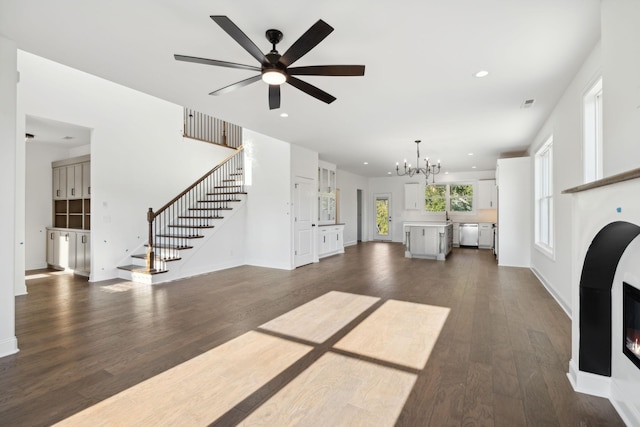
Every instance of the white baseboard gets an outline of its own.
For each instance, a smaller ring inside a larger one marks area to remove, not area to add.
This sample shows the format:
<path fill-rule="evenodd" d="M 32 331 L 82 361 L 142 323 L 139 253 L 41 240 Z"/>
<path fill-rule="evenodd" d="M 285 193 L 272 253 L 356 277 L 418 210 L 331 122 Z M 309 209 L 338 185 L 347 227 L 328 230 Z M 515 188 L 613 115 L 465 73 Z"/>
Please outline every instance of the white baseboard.
<path fill-rule="evenodd" d="M 567 376 L 574 390 L 578 392 L 605 398 L 610 399 L 611 395 L 611 379 L 612 378 L 580 371 L 579 370 L 573 359 L 569 363 L 569 372 Z"/>
<path fill-rule="evenodd" d="M 345 242 L 343 246 L 345 247 L 357 245 L 358 243 L 358 241 L 348 241 L 350 242 Z"/>
<path fill-rule="evenodd" d="M 629 395 L 620 389 L 616 381 L 612 381 L 612 395 L 609 399 L 620 416 L 627 426 L 640 426 L 640 412 L 637 406 L 631 402 L 628 401 Z"/>
<path fill-rule="evenodd" d="M 0 358 L 13 354 L 17 353 L 19 350 L 17 344 L 17 339 L 15 336 L 10 338 L 0 341 Z"/>
<path fill-rule="evenodd" d="M 556 301 L 564 311 L 571 320 L 572 314 L 572 310 L 557 293 L 550 284 L 539 271 L 532 267 L 529 268 L 538 279 L 548 292 Z"/>

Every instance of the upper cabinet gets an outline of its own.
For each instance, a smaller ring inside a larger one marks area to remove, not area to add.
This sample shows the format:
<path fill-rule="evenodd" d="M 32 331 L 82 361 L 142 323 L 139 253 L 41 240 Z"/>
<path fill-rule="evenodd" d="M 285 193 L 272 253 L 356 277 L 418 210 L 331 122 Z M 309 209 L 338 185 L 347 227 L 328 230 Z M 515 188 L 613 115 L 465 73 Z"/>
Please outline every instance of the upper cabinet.
<path fill-rule="evenodd" d="M 420 183 L 406 183 L 404 186 L 404 194 L 405 210 L 415 210 L 420 209 L 424 205 L 424 201 L 420 196 Z"/>
<path fill-rule="evenodd" d="M 496 180 L 479 180 L 478 183 L 478 209 L 497 209 L 497 197 Z"/>
<path fill-rule="evenodd" d="M 318 176 L 318 216 L 319 224 L 336 224 L 336 166 L 325 162 L 319 161 Z"/>
<path fill-rule="evenodd" d="M 90 170 L 90 156 L 84 156 L 76 158 L 61 160 L 52 163 L 52 173 L 53 223 L 54 227 L 86 230 L 90 230 L 90 195 L 91 191 Z"/>

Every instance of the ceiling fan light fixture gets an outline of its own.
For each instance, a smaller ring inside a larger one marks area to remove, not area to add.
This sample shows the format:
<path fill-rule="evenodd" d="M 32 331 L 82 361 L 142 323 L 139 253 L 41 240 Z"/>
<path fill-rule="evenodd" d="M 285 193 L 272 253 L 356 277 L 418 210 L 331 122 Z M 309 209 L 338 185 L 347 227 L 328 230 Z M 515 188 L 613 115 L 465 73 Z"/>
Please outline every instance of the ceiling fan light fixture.
<path fill-rule="evenodd" d="M 277 69 L 270 69 L 262 72 L 262 80 L 266 83 L 270 85 L 280 85 L 286 82 L 287 78 L 284 72 Z"/>

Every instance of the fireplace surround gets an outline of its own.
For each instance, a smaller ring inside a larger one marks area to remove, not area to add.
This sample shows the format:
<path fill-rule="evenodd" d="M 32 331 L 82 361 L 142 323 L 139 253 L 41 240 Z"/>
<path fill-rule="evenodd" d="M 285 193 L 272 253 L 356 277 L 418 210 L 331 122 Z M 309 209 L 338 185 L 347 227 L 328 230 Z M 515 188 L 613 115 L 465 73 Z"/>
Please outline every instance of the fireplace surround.
<path fill-rule="evenodd" d="M 636 392 L 640 387 L 640 366 L 623 351 L 621 343 L 626 343 L 626 330 L 623 317 L 624 282 L 637 290 L 640 286 L 640 199 L 640 168 L 628 172 L 566 190 L 563 194 L 572 194 L 572 272 L 571 276 L 572 308 L 572 358 L 569 364 L 568 377 L 575 391 L 608 398 L 628 425 L 640 425 L 640 395 Z"/>

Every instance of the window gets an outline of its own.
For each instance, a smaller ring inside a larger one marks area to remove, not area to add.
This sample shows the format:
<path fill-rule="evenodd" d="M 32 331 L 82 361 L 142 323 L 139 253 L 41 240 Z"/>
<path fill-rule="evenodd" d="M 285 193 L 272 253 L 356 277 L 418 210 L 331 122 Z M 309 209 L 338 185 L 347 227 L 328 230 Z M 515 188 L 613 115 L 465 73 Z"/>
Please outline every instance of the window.
<path fill-rule="evenodd" d="M 429 212 L 446 212 L 446 185 L 427 185 L 425 189 L 425 210 Z"/>
<path fill-rule="evenodd" d="M 594 181 L 603 177 L 602 166 L 603 123 L 602 106 L 602 78 L 599 78 L 596 82 L 585 94 L 583 100 L 583 178 L 585 183 Z"/>
<path fill-rule="evenodd" d="M 458 212 L 473 212 L 473 198 L 474 188 L 473 184 L 442 184 L 436 185 L 432 184 L 425 187 L 425 210 L 428 212 L 443 212 L 447 211 Z"/>
<path fill-rule="evenodd" d="M 535 158 L 535 229 L 536 245 L 546 253 L 553 256 L 554 244 L 553 203 L 553 169 L 552 146 L 552 138 L 551 136 L 536 153 Z"/>
<path fill-rule="evenodd" d="M 450 186 L 450 210 L 453 212 L 473 212 L 473 184 L 457 184 Z"/>

